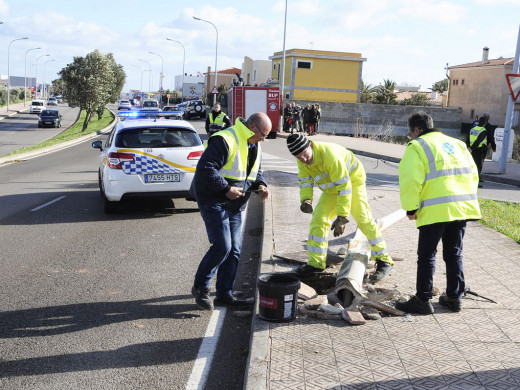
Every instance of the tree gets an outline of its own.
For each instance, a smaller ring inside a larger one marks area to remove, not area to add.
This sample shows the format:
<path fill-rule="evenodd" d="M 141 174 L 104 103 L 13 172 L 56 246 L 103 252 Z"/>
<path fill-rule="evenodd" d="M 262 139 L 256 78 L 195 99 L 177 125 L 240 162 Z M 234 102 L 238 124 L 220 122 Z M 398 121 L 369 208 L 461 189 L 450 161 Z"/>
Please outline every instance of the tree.
<path fill-rule="evenodd" d="M 448 90 L 449 82 L 449 81 L 446 77 L 446 79 L 436 82 L 432 85 L 432 91 L 442 93 L 446 92 Z"/>
<path fill-rule="evenodd" d="M 126 76 L 121 66 L 115 63 L 112 54 L 104 55 L 96 50 L 83 57 L 74 57 L 74 61 L 63 69 L 59 73 L 63 81 L 63 86 L 67 92 L 67 99 L 71 107 L 78 107 L 82 110 L 86 111 L 85 119 L 82 130 L 85 131 L 94 114 L 104 111 L 104 108 L 107 103 L 116 101 L 120 94 L 123 87 Z"/>
<path fill-rule="evenodd" d="M 396 104 L 397 95 L 393 92 L 396 88 L 396 84 L 394 81 L 383 79 L 384 84 L 379 86 L 375 87 L 376 91 L 373 101 L 377 104 Z"/>
<path fill-rule="evenodd" d="M 373 87 L 369 84 L 365 84 L 362 80 L 361 82 L 361 89 L 360 102 L 363 103 L 368 103 L 372 102 L 377 91 L 377 87 Z"/>
<path fill-rule="evenodd" d="M 403 105 L 424 106 L 428 106 L 429 104 L 429 99 L 427 95 L 419 92 L 414 94 L 408 99 L 404 99 L 401 104 Z"/>

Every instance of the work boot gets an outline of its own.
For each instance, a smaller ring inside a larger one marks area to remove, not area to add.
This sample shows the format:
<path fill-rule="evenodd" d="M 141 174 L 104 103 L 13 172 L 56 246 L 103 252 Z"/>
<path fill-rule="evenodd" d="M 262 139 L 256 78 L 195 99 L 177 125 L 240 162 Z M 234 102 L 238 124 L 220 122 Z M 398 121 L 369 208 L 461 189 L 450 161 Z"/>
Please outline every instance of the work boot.
<path fill-rule="evenodd" d="M 214 309 L 213 302 L 209 295 L 209 289 L 205 288 L 198 288 L 194 286 L 193 285 L 191 292 L 194 297 L 197 304 L 201 309 L 206 310 L 212 310 Z"/>
<path fill-rule="evenodd" d="M 371 283 L 376 283 L 381 281 L 391 274 L 393 273 L 393 266 L 386 262 L 381 260 L 376 260 L 376 271 L 371 275 L 369 279 Z"/>
<path fill-rule="evenodd" d="M 304 277 L 319 273 L 323 273 L 324 269 L 317 268 L 307 264 L 306 264 L 299 266 L 296 270 L 296 275 L 300 277 Z"/>
<path fill-rule="evenodd" d="M 224 306 L 233 309 L 245 309 L 250 308 L 253 306 L 253 302 L 250 303 L 243 299 L 239 299 L 232 295 L 223 295 L 225 296 L 215 298 L 214 303 L 215 306 Z"/>
<path fill-rule="evenodd" d="M 414 295 L 408 301 L 404 302 L 399 302 L 395 304 L 395 308 L 402 311 L 409 313 L 428 314 L 433 314 L 434 310 L 430 300 L 426 300 L 424 301 Z"/>
<path fill-rule="evenodd" d="M 462 302 L 460 298 L 449 298 L 446 294 L 442 294 L 439 298 L 439 304 L 449 309 L 454 312 L 460 312 L 462 309 Z"/>

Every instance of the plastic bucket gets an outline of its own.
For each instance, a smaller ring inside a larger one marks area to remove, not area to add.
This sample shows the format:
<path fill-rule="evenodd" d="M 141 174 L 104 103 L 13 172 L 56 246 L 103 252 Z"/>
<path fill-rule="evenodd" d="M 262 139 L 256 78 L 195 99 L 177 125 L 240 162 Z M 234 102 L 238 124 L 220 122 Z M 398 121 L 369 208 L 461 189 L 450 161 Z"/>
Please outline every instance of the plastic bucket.
<path fill-rule="evenodd" d="M 265 274 L 259 276 L 257 284 L 259 295 L 259 318 L 267 321 L 278 322 L 290 322 L 294 320 L 296 316 L 298 299 L 298 291 L 300 287 L 300 280 L 297 276 L 288 274 Z"/>

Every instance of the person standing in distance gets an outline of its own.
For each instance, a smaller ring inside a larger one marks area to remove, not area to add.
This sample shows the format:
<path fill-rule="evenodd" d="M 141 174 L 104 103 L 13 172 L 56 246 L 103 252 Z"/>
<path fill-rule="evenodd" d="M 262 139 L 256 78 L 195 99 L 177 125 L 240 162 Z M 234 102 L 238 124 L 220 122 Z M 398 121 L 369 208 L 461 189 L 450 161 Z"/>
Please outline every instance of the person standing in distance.
<path fill-rule="evenodd" d="M 229 118 L 225 113 L 221 111 L 221 105 L 217 102 L 211 112 L 206 119 L 205 129 L 209 137 L 218 131 L 231 127 L 231 122 Z"/>
<path fill-rule="evenodd" d="M 378 226 L 374 220 L 368 203 L 365 183 L 366 175 L 363 165 L 354 155 L 351 151 L 340 145 L 327 142 L 310 141 L 303 134 L 292 134 L 287 139 L 287 145 L 289 150 L 298 160 L 300 196 L 300 211 L 312 214 L 307 245 L 308 262 L 297 270 L 298 276 L 306 276 L 323 271 L 326 267 L 326 261 L 329 229 L 334 231 L 334 236 L 338 237 L 343 233 L 348 222 L 347 217 L 351 214 L 371 245 L 372 256 L 376 262 L 376 271 L 369 277 L 372 283 L 380 282 L 393 272 L 393 260 L 388 254 L 385 242 Z M 323 191 L 314 210 L 312 204 L 314 182 Z"/>
<path fill-rule="evenodd" d="M 466 221 L 480 219 L 480 212 L 477 194 L 478 172 L 472 157 L 463 142 L 443 134 L 434 127 L 432 117 L 425 113 L 419 112 L 411 115 L 408 120 L 410 142 L 399 165 L 399 179 L 401 204 L 409 220 L 415 220 L 419 231 L 416 288 L 416 294 L 407 301 L 396 303 L 395 308 L 410 313 L 431 314 L 435 311 L 431 303 L 437 247 L 440 240 L 443 244 L 443 259 L 446 265 L 446 293 L 440 296 L 439 303 L 456 313 L 462 309 L 461 299 L 465 289 L 465 280 L 462 259 L 463 238 L 466 230 Z"/>
<path fill-rule="evenodd" d="M 480 177 L 483 165 L 487 152 L 487 148 L 488 136 L 486 127 L 487 121 L 486 117 L 483 116 L 479 118 L 477 126 L 473 127 L 470 131 L 467 142 L 467 145 L 476 164 L 479 176 L 479 187 L 482 186 Z"/>
<path fill-rule="evenodd" d="M 206 148 L 197 165 L 194 178 L 190 190 L 190 195 L 196 199 L 208 236 L 210 247 L 198 266 L 192 289 L 192 293 L 198 306 L 205 310 L 212 310 L 215 305 L 233 308 L 243 308 L 249 306 L 246 301 L 235 298 L 232 293 L 241 252 L 241 235 L 242 213 L 250 196 L 252 191 L 258 191 L 261 203 L 266 200 L 269 194 L 261 169 L 261 146 L 259 142 L 264 140 L 270 133 L 272 126 L 269 117 L 263 113 L 255 113 L 245 121 L 238 117 L 233 127 L 219 131 L 210 137 Z M 211 299 L 209 293 L 210 281 L 217 274 L 215 301 Z"/>

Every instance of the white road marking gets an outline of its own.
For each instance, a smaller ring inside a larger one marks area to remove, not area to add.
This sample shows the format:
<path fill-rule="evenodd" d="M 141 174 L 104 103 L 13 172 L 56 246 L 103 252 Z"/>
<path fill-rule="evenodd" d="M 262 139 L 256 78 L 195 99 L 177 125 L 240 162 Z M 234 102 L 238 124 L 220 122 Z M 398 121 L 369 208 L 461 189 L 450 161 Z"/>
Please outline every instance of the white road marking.
<path fill-rule="evenodd" d="M 62 196 L 55 199 L 37 207 L 29 211 L 37 211 L 43 208 L 61 200 L 65 198 L 67 196 Z"/>
<path fill-rule="evenodd" d="M 186 386 L 186 390 L 200 390 L 204 389 L 207 379 L 215 351 L 217 345 L 227 309 L 224 307 L 214 309 L 211 317 L 203 340 L 201 345 L 193 368 L 189 379 Z"/>

